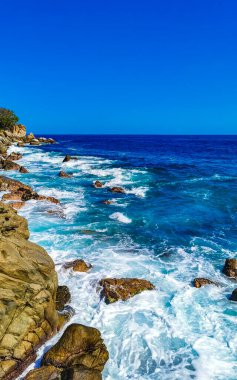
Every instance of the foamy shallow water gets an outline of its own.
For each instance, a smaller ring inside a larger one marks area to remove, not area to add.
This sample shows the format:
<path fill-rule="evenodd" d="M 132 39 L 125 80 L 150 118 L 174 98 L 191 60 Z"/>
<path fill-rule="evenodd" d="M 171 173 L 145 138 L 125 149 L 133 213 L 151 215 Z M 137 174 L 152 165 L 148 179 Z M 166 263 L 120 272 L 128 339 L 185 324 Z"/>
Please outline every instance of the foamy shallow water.
<path fill-rule="evenodd" d="M 120 160 L 94 155 L 81 155 L 77 161 L 61 164 L 64 154 L 59 148 L 53 151 L 53 147 L 21 148 L 10 147 L 11 151 L 20 151 L 25 154 L 20 163 L 29 169 L 31 174 L 9 173 L 13 177 L 31 185 L 40 193 L 57 197 L 61 201 L 61 205 L 31 201 L 19 213 L 28 219 L 31 233 L 31 240 L 43 246 L 54 260 L 61 285 L 69 286 L 72 296 L 71 305 L 76 313 L 70 321 L 97 327 L 101 332 L 110 354 L 110 358 L 103 372 L 103 378 L 107 380 L 137 379 L 141 380 L 208 379 L 227 380 L 237 379 L 237 338 L 236 334 L 237 306 L 227 298 L 235 287 L 234 283 L 224 277 L 221 272 L 225 258 L 236 256 L 235 244 L 226 243 L 224 234 L 215 238 L 209 234 L 199 233 L 201 221 L 192 220 L 184 204 L 180 210 L 181 197 L 192 198 L 192 188 L 188 188 L 186 183 L 180 188 L 172 189 L 174 181 L 168 172 L 163 176 L 146 167 L 135 168 L 122 165 Z M 144 292 L 128 301 L 107 305 L 100 299 L 97 289 L 99 280 L 105 277 L 138 277 L 148 279 L 156 286 L 156 290 Z M 94 266 L 89 273 L 76 273 L 62 268 L 63 263 L 80 257 Z M 221 283 L 221 287 L 208 286 L 200 289 L 193 288 L 192 281 L 195 277 L 209 277 Z M 29 367 L 38 366 L 43 353 L 60 338 L 61 332 L 39 350 L 37 362 Z M 127 195 L 109 194 L 107 187 L 117 185 L 126 188 Z M 201 204 L 206 201 L 205 195 L 209 190 L 209 197 L 213 196 L 213 189 L 194 188 L 196 194 L 202 195 Z M 60 169 L 75 173 L 72 179 L 57 178 Z M 97 178 L 106 185 L 101 189 L 94 189 L 91 185 Z M 106 199 L 113 199 L 113 205 L 107 206 L 100 202 Z M 170 209 L 173 196 L 178 198 L 172 213 Z M 82 233 L 86 228 L 95 231 L 89 235 Z M 192 228 L 197 232 L 194 237 L 186 228 Z M 180 177 L 176 181 L 184 183 L 185 179 Z M 49 210 L 56 213 L 48 215 Z"/>

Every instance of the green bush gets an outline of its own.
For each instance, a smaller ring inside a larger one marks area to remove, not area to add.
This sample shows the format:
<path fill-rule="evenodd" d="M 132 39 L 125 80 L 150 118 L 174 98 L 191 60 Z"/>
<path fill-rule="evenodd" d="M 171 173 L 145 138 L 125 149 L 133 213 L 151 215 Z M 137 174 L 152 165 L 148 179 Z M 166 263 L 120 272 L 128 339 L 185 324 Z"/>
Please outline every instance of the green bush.
<path fill-rule="evenodd" d="M 19 119 L 15 114 L 13 111 L 3 108 L 0 107 L 0 129 L 3 129 L 8 130 L 12 128 L 19 120 Z"/>

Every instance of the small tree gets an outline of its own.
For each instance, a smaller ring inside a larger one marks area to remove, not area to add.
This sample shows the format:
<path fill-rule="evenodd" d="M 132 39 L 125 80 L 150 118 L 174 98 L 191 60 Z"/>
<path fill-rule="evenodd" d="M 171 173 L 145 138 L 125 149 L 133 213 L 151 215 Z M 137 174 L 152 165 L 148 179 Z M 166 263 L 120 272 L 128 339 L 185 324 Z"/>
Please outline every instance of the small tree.
<path fill-rule="evenodd" d="M 0 107 L 0 129 L 3 129 L 8 130 L 12 128 L 19 120 L 19 119 L 15 114 L 13 111 L 3 108 Z"/>

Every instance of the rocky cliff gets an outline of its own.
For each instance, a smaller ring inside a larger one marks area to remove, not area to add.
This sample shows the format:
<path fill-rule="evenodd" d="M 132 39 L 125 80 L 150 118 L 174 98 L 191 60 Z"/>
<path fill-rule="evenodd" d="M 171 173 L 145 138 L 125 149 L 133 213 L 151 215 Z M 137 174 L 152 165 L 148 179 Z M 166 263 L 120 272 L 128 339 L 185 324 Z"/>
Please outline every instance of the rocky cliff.
<path fill-rule="evenodd" d="M 0 327 L 0 379 L 15 379 L 20 372 L 35 359 L 35 353 L 37 348 L 56 332 L 58 323 L 58 317 L 55 306 L 55 301 L 57 286 L 57 275 L 55 271 L 53 262 L 45 250 L 32 242 L 28 241 L 29 234 L 27 221 L 15 212 L 12 207 L 0 202 L 0 318 L 1 322 Z"/>

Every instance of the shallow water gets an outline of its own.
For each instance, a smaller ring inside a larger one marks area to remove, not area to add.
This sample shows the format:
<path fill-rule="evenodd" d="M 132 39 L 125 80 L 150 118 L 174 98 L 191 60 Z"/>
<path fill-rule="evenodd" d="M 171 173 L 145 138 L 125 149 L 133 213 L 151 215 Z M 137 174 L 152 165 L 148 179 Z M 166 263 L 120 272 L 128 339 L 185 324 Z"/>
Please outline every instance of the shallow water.
<path fill-rule="evenodd" d="M 43 246 L 53 258 L 59 275 L 59 283 L 68 285 L 72 294 L 71 306 L 77 311 L 71 321 L 96 327 L 101 331 L 111 356 L 103 372 L 104 380 L 123 380 L 127 379 L 152 380 L 206 379 L 233 380 L 237 378 L 237 304 L 229 301 L 228 297 L 236 285 L 221 274 L 225 258 L 237 256 L 237 137 L 137 136 L 57 136 L 58 144 L 23 148 L 11 147 L 10 151 L 19 151 L 25 153 L 20 163 L 30 170 L 29 174 L 9 172 L 10 176 L 31 185 L 40 193 L 54 196 L 60 200 L 61 205 L 31 201 L 18 213 L 28 218 L 31 235 L 31 240 Z M 148 279 L 156 286 L 156 290 L 142 293 L 127 301 L 108 305 L 101 301 L 96 289 L 98 281 L 105 277 L 138 277 Z M 89 273 L 74 273 L 62 269 L 62 263 L 77 258 L 82 258 L 94 266 Z M 207 286 L 197 290 L 191 285 L 194 277 L 207 277 L 221 283 L 222 287 Z M 111 194 L 107 189 L 111 186 L 123 186 L 127 194 Z M 73 178 L 58 178 L 59 169 L 74 174 Z M 101 189 L 94 189 L 91 185 L 97 178 L 106 185 Z M 62 163 L 65 154 L 77 155 L 79 159 Z M 58 334 L 39 351 L 39 355 L 58 339 Z M 115 202 L 111 205 L 101 204 L 104 199 L 111 199 Z M 83 230 L 94 230 L 93 234 L 84 234 Z"/>

